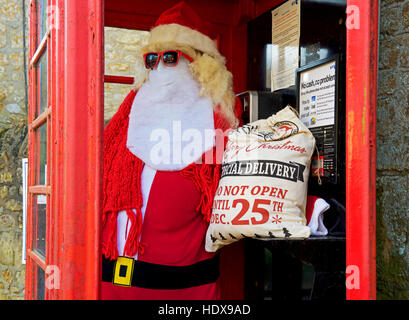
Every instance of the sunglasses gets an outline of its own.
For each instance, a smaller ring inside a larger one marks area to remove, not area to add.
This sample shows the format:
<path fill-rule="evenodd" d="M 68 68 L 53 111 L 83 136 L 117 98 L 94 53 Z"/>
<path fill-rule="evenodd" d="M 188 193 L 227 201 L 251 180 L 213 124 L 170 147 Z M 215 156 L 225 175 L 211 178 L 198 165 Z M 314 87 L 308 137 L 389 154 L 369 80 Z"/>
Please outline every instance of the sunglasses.
<path fill-rule="evenodd" d="M 190 63 L 194 60 L 191 57 L 184 53 L 178 50 L 169 50 L 171 51 L 159 52 L 150 52 L 143 55 L 146 69 L 151 69 L 155 68 L 158 64 L 161 57 L 164 64 L 165 65 L 169 67 L 175 67 L 178 63 L 181 55 L 186 58 Z"/>

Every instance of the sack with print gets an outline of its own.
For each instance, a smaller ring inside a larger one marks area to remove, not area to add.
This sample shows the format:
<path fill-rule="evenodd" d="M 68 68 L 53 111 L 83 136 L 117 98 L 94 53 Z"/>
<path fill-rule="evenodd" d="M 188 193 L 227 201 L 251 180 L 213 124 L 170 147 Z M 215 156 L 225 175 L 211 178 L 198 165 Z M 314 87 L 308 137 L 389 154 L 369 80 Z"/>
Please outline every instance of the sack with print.
<path fill-rule="evenodd" d="M 223 246 L 247 237 L 260 238 L 308 238 L 310 234 L 310 229 L 306 224 L 305 212 L 306 208 L 307 190 L 311 159 L 315 146 L 315 138 L 299 119 L 290 106 L 266 119 L 256 121 L 232 131 L 229 135 L 227 144 L 223 157 L 221 178 L 214 198 L 211 221 L 207 231 L 205 247 L 207 252 L 214 252 Z"/>

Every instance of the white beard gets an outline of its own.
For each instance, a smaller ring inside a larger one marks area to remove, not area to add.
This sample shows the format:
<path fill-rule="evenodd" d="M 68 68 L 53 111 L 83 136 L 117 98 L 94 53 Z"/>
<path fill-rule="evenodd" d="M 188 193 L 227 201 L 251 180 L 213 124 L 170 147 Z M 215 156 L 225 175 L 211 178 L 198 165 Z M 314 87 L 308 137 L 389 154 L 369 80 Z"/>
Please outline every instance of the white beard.
<path fill-rule="evenodd" d="M 160 61 L 158 67 L 151 71 L 148 79 L 138 91 L 133 102 L 129 116 L 129 122 L 127 144 L 129 150 L 146 164 L 156 170 L 169 171 L 181 170 L 190 164 L 200 159 L 204 152 L 208 151 L 215 145 L 212 101 L 206 97 L 199 97 L 200 86 L 190 73 L 187 60 L 181 56 L 177 67 L 167 67 Z"/>

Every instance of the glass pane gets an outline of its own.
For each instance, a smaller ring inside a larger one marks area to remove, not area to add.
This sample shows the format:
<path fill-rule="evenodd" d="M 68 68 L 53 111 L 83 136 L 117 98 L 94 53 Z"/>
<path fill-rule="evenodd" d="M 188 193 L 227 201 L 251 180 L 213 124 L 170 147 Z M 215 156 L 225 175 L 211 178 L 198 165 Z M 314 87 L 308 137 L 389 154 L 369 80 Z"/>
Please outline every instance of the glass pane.
<path fill-rule="evenodd" d="M 264 299 L 267 300 L 271 300 L 272 298 L 273 281 L 271 272 L 272 268 L 272 260 L 273 262 L 272 254 L 270 250 L 265 248 L 264 251 Z"/>
<path fill-rule="evenodd" d="M 30 285 L 31 286 L 32 294 L 30 298 L 33 300 L 35 299 L 36 286 L 36 282 L 33 280 Z M 31 273 L 33 277 L 34 280 L 35 278 L 37 266 L 35 263 L 33 263 L 31 269 Z"/>
<path fill-rule="evenodd" d="M 45 273 L 38 265 L 37 268 L 37 300 L 45 300 Z"/>
<path fill-rule="evenodd" d="M 34 250 L 45 258 L 46 254 L 46 218 L 47 196 L 45 195 L 34 195 L 33 204 L 33 246 Z"/>
<path fill-rule="evenodd" d="M 104 27 L 104 33 L 105 39 L 104 43 L 105 47 L 105 75 L 125 76 L 134 77 L 135 84 L 139 83 L 146 77 L 146 71 L 143 60 L 141 50 L 148 42 L 150 32 L 141 30 L 136 30 L 108 27 Z M 105 83 L 104 98 L 104 118 L 106 125 L 112 117 L 117 111 L 123 100 L 135 85 L 111 83 Z"/>
<path fill-rule="evenodd" d="M 303 263 L 302 278 L 301 291 L 302 289 L 302 300 L 311 300 L 312 289 L 313 289 L 315 273 L 314 268 L 312 265 L 310 265 Z"/>
<path fill-rule="evenodd" d="M 35 185 L 47 185 L 47 123 L 44 123 L 36 132 L 36 158 L 38 162 L 38 167 L 36 166 L 36 172 L 35 176 L 36 178 Z"/>
<path fill-rule="evenodd" d="M 38 30 L 37 37 L 37 47 L 43 38 L 47 30 L 47 4 L 48 0 L 36 0 L 37 16 L 37 26 Z"/>
<path fill-rule="evenodd" d="M 46 49 L 36 66 L 37 84 L 39 87 L 38 93 L 37 100 L 36 112 L 35 117 L 37 117 L 44 112 L 48 105 L 47 90 L 48 86 L 47 69 L 48 71 L 47 58 L 47 51 Z"/>

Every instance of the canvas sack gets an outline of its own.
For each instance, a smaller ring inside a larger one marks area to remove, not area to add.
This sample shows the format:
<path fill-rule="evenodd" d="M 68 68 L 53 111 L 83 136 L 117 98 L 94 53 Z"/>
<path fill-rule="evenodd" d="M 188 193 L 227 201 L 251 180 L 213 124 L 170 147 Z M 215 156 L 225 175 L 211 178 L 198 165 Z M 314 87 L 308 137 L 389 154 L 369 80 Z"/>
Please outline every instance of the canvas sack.
<path fill-rule="evenodd" d="M 271 117 L 248 124 L 233 131 L 229 134 L 226 148 L 223 157 L 221 177 L 214 199 L 211 220 L 207 231 L 205 247 L 208 252 L 214 252 L 223 246 L 247 237 L 264 238 L 306 238 L 310 236 L 310 229 L 306 224 L 306 213 L 307 188 L 311 159 L 315 146 L 315 139 L 309 130 L 305 127 L 291 107 L 287 107 Z"/>

